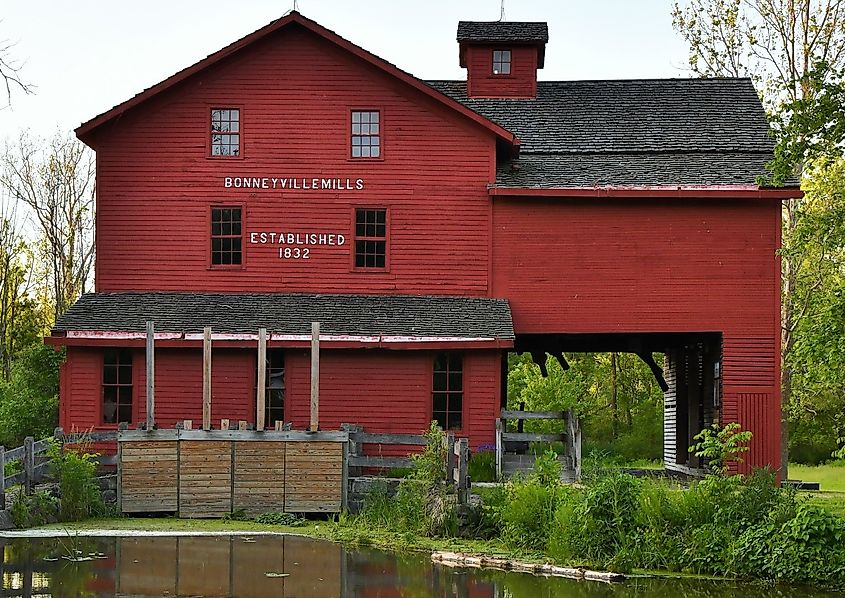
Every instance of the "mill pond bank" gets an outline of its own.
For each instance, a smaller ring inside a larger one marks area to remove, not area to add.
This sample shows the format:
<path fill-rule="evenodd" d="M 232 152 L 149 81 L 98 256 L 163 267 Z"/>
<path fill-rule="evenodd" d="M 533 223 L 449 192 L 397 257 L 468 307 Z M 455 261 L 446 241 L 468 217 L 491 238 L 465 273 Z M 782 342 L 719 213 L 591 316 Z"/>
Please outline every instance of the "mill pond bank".
<path fill-rule="evenodd" d="M 490 598 L 503 595 L 524 598 L 546 595 L 576 598 L 685 596 L 762 598 L 771 595 L 772 587 L 734 581 L 676 576 L 631 576 L 621 583 L 608 584 L 595 581 L 579 581 L 513 571 L 442 566 L 425 553 L 414 551 L 383 551 L 370 546 L 351 546 L 308 536 L 327 524 L 311 523 L 301 528 L 257 529 L 242 522 L 149 520 L 130 519 L 90 521 L 80 525 L 19 531 L 0 536 L 0 545 L 4 553 L 4 595 L 26 595 L 25 591 L 44 596 L 110 596 L 117 592 L 139 596 L 182 595 L 205 596 L 256 596 L 273 595 L 307 597 L 348 596 L 390 587 L 404 595 L 469 595 Z M 801 587 L 778 586 L 776 595 L 786 598 L 829 598 L 837 593 Z M 162 529 L 128 529 L 132 526 Z M 93 527 L 108 524 L 112 529 Z"/>

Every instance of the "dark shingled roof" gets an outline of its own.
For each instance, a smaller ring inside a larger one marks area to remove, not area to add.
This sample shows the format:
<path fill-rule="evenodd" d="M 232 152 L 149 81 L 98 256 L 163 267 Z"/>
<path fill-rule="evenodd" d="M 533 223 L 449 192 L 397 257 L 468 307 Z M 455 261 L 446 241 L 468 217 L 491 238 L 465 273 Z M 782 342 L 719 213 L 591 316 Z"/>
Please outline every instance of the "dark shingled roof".
<path fill-rule="evenodd" d="M 520 158 L 516 165 L 506 164 L 498 171 L 497 186 L 514 187 L 576 187 L 589 186 L 754 184 L 757 176 L 766 174 L 764 166 L 773 156 L 774 145 L 762 106 L 750 78 L 691 79 L 680 79 L 538 82 L 536 99 L 493 99 L 467 98 L 465 81 L 428 81 L 430 85 L 516 134 L 521 141 Z"/>
<path fill-rule="evenodd" d="M 496 186 L 508 188 L 587 188 L 618 185 L 623 186 L 687 186 L 741 184 L 753 185 L 758 175 L 765 174 L 765 164 L 772 159 L 771 154 L 710 153 L 697 153 L 551 154 L 530 154 L 498 167 Z"/>
<path fill-rule="evenodd" d="M 510 22 L 504 21 L 488 22 L 460 21 L 457 30 L 457 41 L 486 42 L 521 42 L 530 43 L 537 42 L 548 43 L 548 26 L 546 22 Z"/>
<path fill-rule="evenodd" d="M 205 325 L 220 333 L 255 333 L 261 327 L 278 334 L 310 334 L 312 321 L 321 321 L 321 334 L 341 334 L 513 339 L 514 334 L 510 309 L 507 300 L 497 299 L 436 296 L 264 294 L 179 293 L 156 293 L 92 293 L 83 295 L 55 324 L 53 331 L 84 330 L 138 332 L 144 331 L 147 319 L 155 322 L 157 332 L 200 332 Z"/>

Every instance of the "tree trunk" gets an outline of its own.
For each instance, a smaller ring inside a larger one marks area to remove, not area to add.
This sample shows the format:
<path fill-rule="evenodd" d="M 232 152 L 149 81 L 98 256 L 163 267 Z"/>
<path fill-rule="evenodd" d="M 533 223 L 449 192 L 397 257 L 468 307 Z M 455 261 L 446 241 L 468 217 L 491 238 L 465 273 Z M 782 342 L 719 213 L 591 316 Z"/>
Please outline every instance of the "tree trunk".
<path fill-rule="evenodd" d="M 612 422 L 612 435 L 615 440 L 618 436 L 619 424 L 618 403 L 617 366 L 617 353 L 613 352 L 611 355 L 611 400 Z"/>

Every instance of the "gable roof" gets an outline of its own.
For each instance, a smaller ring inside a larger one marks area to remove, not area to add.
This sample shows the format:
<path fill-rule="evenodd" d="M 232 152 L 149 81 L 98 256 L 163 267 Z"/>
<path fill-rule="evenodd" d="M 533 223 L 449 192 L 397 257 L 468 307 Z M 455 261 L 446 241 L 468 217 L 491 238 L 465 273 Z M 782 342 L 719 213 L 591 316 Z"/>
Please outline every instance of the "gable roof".
<path fill-rule="evenodd" d="M 774 146 L 763 107 L 749 78 L 676 79 L 569 81 L 538 81 L 536 99 L 484 99 L 467 97 L 465 81 L 428 81 L 432 86 L 518 135 L 521 143 L 519 159 L 499 165 L 496 187 L 566 188 L 571 187 L 677 185 L 756 185 L 756 176 L 766 175 L 765 164 L 773 158 Z"/>
<path fill-rule="evenodd" d="M 497 21 L 490 22 L 468 21 L 460 21 L 457 30 L 457 42 L 501 42 L 548 43 L 548 24 L 544 22 L 519 22 Z"/>
<path fill-rule="evenodd" d="M 287 335 L 310 335 L 312 321 L 321 321 L 321 334 L 345 335 L 370 335 L 432 339 L 437 338 L 513 341 L 514 335 L 510 309 L 507 300 L 450 296 L 280 294 L 276 293 L 246 294 L 158 292 L 142 293 L 86 293 L 58 319 L 53 329 L 53 334 L 72 331 L 145 332 L 147 320 L 155 321 L 157 332 L 195 333 L 210 325 L 215 333 L 254 333 L 261 327 L 271 333 Z"/>
<path fill-rule="evenodd" d="M 441 93 L 410 74 L 381 58 L 348 41 L 334 32 L 303 16 L 294 10 L 285 16 L 248 35 L 175 74 L 161 82 L 143 91 L 126 101 L 82 124 L 75 131 L 77 137 L 83 141 L 87 142 L 96 129 L 142 103 L 254 43 L 277 31 L 293 24 L 299 25 L 382 70 L 389 75 L 394 77 L 488 130 L 500 138 L 514 145 L 518 145 L 519 141 L 515 135 L 500 125 L 491 121 L 452 98 Z"/>

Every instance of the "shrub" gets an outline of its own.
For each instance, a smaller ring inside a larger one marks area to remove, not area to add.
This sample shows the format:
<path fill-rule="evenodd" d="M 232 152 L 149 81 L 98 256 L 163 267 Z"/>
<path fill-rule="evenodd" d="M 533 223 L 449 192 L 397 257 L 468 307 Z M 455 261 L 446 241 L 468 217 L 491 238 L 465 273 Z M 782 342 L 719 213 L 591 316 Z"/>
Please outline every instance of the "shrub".
<path fill-rule="evenodd" d="M 30 495 L 25 495 L 22 486 L 20 490 L 14 497 L 11 509 L 12 520 L 17 528 L 27 528 L 47 524 L 56 520 L 58 506 L 56 498 L 46 492 L 36 492 Z"/>
<path fill-rule="evenodd" d="M 541 455 L 537 457 L 535 461 L 533 475 L 540 484 L 547 486 L 551 486 L 560 483 L 561 465 L 556 452 L 548 450 Z"/>
<path fill-rule="evenodd" d="M 50 467 L 54 478 L 59 486 L 59 507 L 58 516 L 61 521 L 76 521 L 102 514 L 106 511 L 96 479 L 96 465 L 94 461 L 96 454 L 71 450 L 62 450 L 61 446 L 52 442 L 47 454 L 51 457 Z"/>
<path fill-rule="evenodd" d="M 255 522 L 266 525 L 279 525 L 293 527 L 297 527 L 305 525 L 306 521 L 298 515 L 291 513 L 269 512 L 271 513 L 262 513 L 255 517 Z"/>
<path fill-rule="evenodd" d="M 468 464 L 468 474 L 473 482 L 490 482 L 495 481 L 496 468 L 495 461 L 495 452 L 492 450 L 479 450 L 471 455 Z"/>
<path fill-rule="evenodd" d="M 25 437 L 45 438 L 51 435 L 58 421 L 58 376 L 59 368 L 65 353 L 56 351 L 51 347 L 39 344 L 24 351 L 14 364 L 10 381 L 0 384 L 0 445 L 15 447 L 22 445 Z"/>
<path fill-rule="evenodd" d="M 499 511 L 503 539 L 507 544 L 525 549 L 542 550 L 546 546 L 552 522 L 561 496 L 564 490 L 559 484 L 547 485 L 534 478 L 511 482 L 506 486 L 505 499 Z"/>
<path fill-rule="evenodd" d="M 704 429 L 693 438 L 699 441 L 688 449 L 697 456 L 707 459 L 708 465 L 713 472 L 723 474 L 727 472 L 731 464 L 742 462 L 741 454 L 749 450 L 747 444 L 751 439 L 752 433 L 748 431 L 742 431 L 740 424 L 733 422 L 727 424 L 723 427 L 714 422 L 710 427 Z"/>

